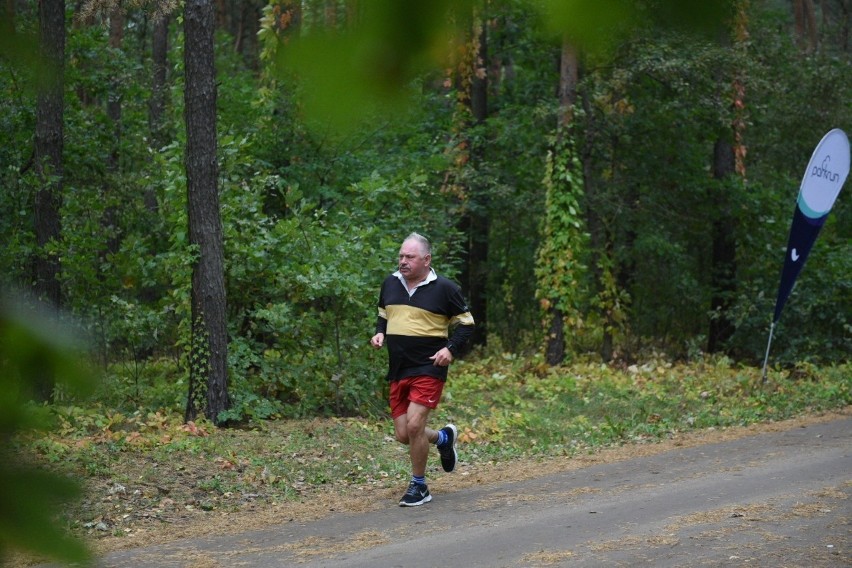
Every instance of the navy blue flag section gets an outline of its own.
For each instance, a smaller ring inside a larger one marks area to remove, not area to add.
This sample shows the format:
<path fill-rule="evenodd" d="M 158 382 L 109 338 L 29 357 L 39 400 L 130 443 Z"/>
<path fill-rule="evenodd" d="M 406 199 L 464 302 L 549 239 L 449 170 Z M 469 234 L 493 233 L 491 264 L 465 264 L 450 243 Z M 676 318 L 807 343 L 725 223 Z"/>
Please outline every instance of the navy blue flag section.
<path fill-rule="evenodd" d="M 766 370 L 773 333 L 787 299 L 818 235 L 846 179 L 850 169 L 850 144 L 846 135 L 841 129 L 833 129 L 824 136 L 815 149 L 806 169 L 801 185 L 791 226 L 787 249 L 764 361 L 763 370 L 763 380 L 766 381 Z"/>

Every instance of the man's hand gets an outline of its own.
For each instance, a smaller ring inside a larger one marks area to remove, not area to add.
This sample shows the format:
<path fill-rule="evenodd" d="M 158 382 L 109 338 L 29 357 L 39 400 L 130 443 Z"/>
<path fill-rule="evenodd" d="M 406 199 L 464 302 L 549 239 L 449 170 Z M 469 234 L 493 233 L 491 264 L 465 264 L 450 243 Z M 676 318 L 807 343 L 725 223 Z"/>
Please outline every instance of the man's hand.
<path fill-rule="evenodd" d="M 380 332 L 376 334 L 372 337 L 370 342 L 372 346 L 376 349 L 382 348 L 384 341 L 384 334 Z"/>
<path fill-rule="evenodd" d="M 453 360 L 453 356 L 450 350 L 446 347 L 441 349 L 434 355 L 429 358 L 431 359 L 436 366 L 443 367 L 448 366 Z"/>

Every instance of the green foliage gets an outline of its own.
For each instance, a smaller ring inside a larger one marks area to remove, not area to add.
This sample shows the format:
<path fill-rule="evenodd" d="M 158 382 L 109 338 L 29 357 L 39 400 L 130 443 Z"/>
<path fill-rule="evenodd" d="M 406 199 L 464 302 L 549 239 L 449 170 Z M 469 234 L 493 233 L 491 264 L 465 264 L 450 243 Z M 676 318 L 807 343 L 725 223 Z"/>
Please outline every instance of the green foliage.
<path fill-rule="evenodd" d="M 537 280 L 534 276 L 539 246 L 546 188 L 541 179 L 547 165 L 550 138 L 543 133 L 551 132 L 556 119 L 556 100 L 544 97 L 556 82 L 558 49 L 536 36 L 542 24 L 528 11 L 514 3 L 513 10 L 496 10 L 492 17 L 506 24 L 495 29 L 490 47 L 495 57 L 511 59 L 513 80 L 496 82 L 494 96 L 488 100 L 494 110 L 482 127 L 473 128 L 469 133 L 475 146 L 486 148 L 465 178 L 476 189 L 474 205 L 486 211 L 489 221 L 489 269 L 487 275 L 489 344 L 497 345 L 503 342 L 520 352 L 538 348 L 542 334 L 539 305 L 530 300 L 536 297 Z"/>
<path fill-rule="evenodd" d="M 459 275 L 466 244 L 455 223 L 465 209 L 488 218 L 487 301 L 490 352 L 535 350 L 542 342 L 541 303 L 559 306 L 573 326 L 585 325 L 576 349 L 596 349 L 604 332 L 614 334 L 626 363 L 649 347 L 700 361 L 710 300 L 709 239 L 713 220 L 729 213 L 736 228 L 738 282 L 732 314 L 738 326 L 729 351 L 737 360 L 757 361 L 762 353 L 801 167 L 824 131 L 850 122 L 849 58 L 826 27 L 818 51 L 805 55 L 792 44 L 790 13 L 778 4 L 751 3 L 749 41 L 736 50 L 719 48 L 714 37 L 692 33 L 695 27 L 676 2 L 608 3 L 609 11 L 556 2 L 502 0 L 481 5 L 445 2 L 413 8 L 400 25 L 392 16 L 409 3 L 379 2 L 353 20 L 339 18 L 331 30 L 322 3 L 303 3 L 303 29 L 281 28 L 284 2 L 270 2 L 261 26 L 262 59 L 249 66 L 226 32 L 217 32 L 219 184 L 226 252 L 231 408 L 227 420 L 252 423 L 277 416 L 379 415 L 385 412 L 384 354 L 366 347 L 374 322 L 377 285 L 392 268 L 399 241 L 413 229 L 427 234 L 436 245 L 435 264 L 447 276 Z M 109 49 L 104 25 L 69 25 L 66 74 L 65 174 L 61 240 L 50 249 L 62 258 L 63 303 L 84 322 L 107 380 L 97 397 L 122 411 L 178 409 L 184 405 L 190 364 L 190 276 L 197 251 L 188 245 L 184 170 L 183 49 L 179 24 L 169 31 L 167 141 L 153 149 L 147 117 L 151 74 L 147 15 L 130 7 L 122 50 Z M 826 363 L 848 359 L 849 205 L 841 195 L 781 320 L 773 349 L 773 363 L 786 369 L 804 360 Z M 5 102 L 0 149 L 0 281 L 30 286 L 34 253 L 33 196 L 39 186 L 29 162 L 33 143 L 36 67 L 11 42 L 0 38 L 0 98 Z M 475 159 L 456 165 L 458 85 L 440 70 L 451 65 L 446 49 L 466 43 L 473 16 L 485 23 L 488 51 L 480 69 L 488 82 L 487 119 L 463 132 Z M 747 181 L 720 186 L 708 175 L 714 142 L 728 132 L 734 115 L 721 72 L 732 68 L 745 80 Z M 573 30 L 584 61 L 572 140 L 553 141 L 561 34 L 553 36 L 553 24 Z M 16 20 L 21 45 L 32 45 L 36 11 L 23 9 Z M 607 244 L 592 252 L 586 225 L 589 211 L 600 218 Z M 450 170 L 469 191 L 465 201 L 443 191 Z M 122 101 L 121 125 L 112 124 L 105 110 L 110 97 Z M 279 51 L 295 30 L 306 43 Z M 725 212 L 715 199 L 721 191 L 733 206 Z M 688 12 L 693 16 L 720 5 L 713 2 Z M 581 172 L 590 176 L 592 192 L 583 187 Z M 319 96 L 315 87 L 330 83 L 334 88 Z M 448 10 L 459 16 L 445 28 Z M 615 17 L 630 9 L 630 23 Z"/>
<path fill-rule="evenodd" d="M 0 455 L 0 547 L 0 559 L 7 555 L 10 549 L 22 550 L 69 562 L 87 561 L 90 555 L 81 542 L 70 537 L 57 523 L 50 512 L 78 496 L 80 487 L 71 480 L 45 471 L 31 460 L 29 453 L 16 454 L 8 443 L 15 435 L 49 427 L 49 416 L 45 407 L 31 402 L 46 385 L 53 385 L 54 397 L 85 393 L 94 382 L 89 370 L 81 364 L 80 347 L 72 338 L 73 330 L 30 305 L 27 299 L 0 289 L 0 419 L 0 436 L 5 440 Z"/>
<path fill-rule="evenodd" d="M 715 141 L 730 118 L 712 77 L 730 64 L 728 53 L 710 43 L 654 27 L 629 42 L 623 43 L 613 60 L 630 63 L 597 68 L 584 79 L 579 88 L 587 105 L 578 126 L 587 174 L 594 190 L 588 193 L 584 204 L 598 219 L 596 259 L 599 313 L 610 314 L 610 323 L 604 315 L 605 325 L 629 329 L 630 335 L 621 337 L 620 351 L 630 357 L 630 351 L 646 338 L 679 354 L 682 340 L 704 332 L 710 295 L 710 245 L 713 220 L 721 214 L 714 194 L 719 190 L 708 175 Z"/>
<path fill-rule="evenodd" d="M 278 49 L 284 35 L 276 36 L 278 20 L 270 17 L 269 8 L 263 21 L 262 40 L 269 58 L 275 60 L 281 68 L 298 74 L 306 92 L 302 104 L 310 122 L 316 121 L 339 130 L 354 130 L 361 126 L 363 113 L 404 116 L 412 101 L 409 97 L 411 84 L 420 74 L 443 67 L 463 40 L 469 26 L 474 3 L 469 1 L 399 2 L 395 0 L 375 0 L 359 7 L 357 26 L 322 26 L 322 9 L 305 5 L 301 14 L 305 22 L 301 33 L 291 36 L 285 49 Z M 346 97 L 339 97 L 339 85 L 346 85 Z"/>
<path fill-rule="evenodd" d="M 35 553 L 70 562 L 79 562 L 88 560 L 90 555 L 81 542 L 68 536 L 65 531 L 58 527 L 48 512 L 54 509 L 58 503 L 67 502 L 79 496 L 79 487 L 71 480 L 33 468 L 22 468 L 17 465 L 11 465 L 0 470 L 0 481 L 3 485 L 4 505 L 0 511 L 0 535 L 2 535 L 2 548 L 0 552 L 4 552 L 12 548 Z"/>
<path fill-rule="evenodd" d="M 599 292 L 591 299 L 590 303 L 595 310 L 592 315 L 597 314 L 601 322 L 597 325 L 603 333 L 624 335 L 627 330 L 627 315 L 630 298 L 626 290 L 620 289 L 616 279 L 615 271 L 616 267 L 614 260 L 611 256 L 602 253 L 597 260 L 597 270 L 599 274 Z M 596 318 L 590 316 L 590 320 L 594 321 Z"/>
<path fill-rule="evenodd" d="M 377 176 L 349 188 L 331 210 L 321 211 L 301 192 L 291 189 L 285 196 L 288 215 L 280 218 L 266 216 L 256 205 L 259 194 L 278 181 L 278 176 L 256 177 L 256 183 L 237 186 L 223 195 L 223 215 L 225 219 L 229 288 L 240 292 L 229 297 L 230 310 L 240 315 L 235 321 L 230 364 L 237 384 L 252 387 L 235 395 L 236 404 L 227 417 L 260 418 L 283 414 L 289 415 L 377 413 L 376 393 L 383 367 L 366 342 L 374 323 L 378 284 L 386 272 L 402 237 L 383 234 L 381 213 L 392 206 L 387 200 L 394 198 L 387 181 Z M 407 184 L 413 201 L 421 193 L 430 191 L 419 175 L 396 183 Z M 344 204 L 353 198 L 359 201 L 360 209 L 351 209 Z M 416 223 L 413 213 L 409 223 Z"/>
<path fill-rule="evenodd" d="M 541 247 L 538 252 L 536 271 L 537 283 L 537 296 L 546 312 L 555 309 L 560 311 L 570 329 L 580 329 L 583 325 L 587 295 L 584 284 L 587 268 L 584 256 L 588 236 L 585 231 L 585 220 L 581 203 L 583 194 L 582 168 L 573 142 L 567 133 L 557 140 L 553 153 L 549 154 L 544 183 L 546 189 L 545 216 Z"/>

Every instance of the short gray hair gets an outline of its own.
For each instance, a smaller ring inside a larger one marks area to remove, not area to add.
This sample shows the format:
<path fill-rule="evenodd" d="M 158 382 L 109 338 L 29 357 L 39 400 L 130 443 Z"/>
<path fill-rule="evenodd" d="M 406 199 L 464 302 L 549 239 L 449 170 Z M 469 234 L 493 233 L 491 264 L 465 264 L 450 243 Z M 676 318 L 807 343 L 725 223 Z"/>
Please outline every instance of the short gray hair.
<path fill-rule="evenodd" d="M 422 235 L 416 232 L 412 232 L 405 238 L 404 242 L 411 240 L 417 241 L 421 246 L 424 251 L 424 256 L 431 255 L 431 245 L 428 239 Z"/>

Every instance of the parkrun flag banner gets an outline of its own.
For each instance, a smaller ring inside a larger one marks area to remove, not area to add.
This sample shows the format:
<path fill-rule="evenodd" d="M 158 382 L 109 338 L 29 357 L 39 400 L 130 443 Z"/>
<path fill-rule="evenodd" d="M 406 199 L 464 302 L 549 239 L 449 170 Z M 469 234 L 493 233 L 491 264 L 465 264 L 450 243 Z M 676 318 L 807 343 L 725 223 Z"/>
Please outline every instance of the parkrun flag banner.
<path fill-rule="evenodd" d="M 806 169 L 799 193 L 793 218 L 781 277 L 764 365 L 764 380 L 766 376 L 766 366 L 774 328 L 780 317 L 783 308 L 798 276 L 819 233 L 845 181 L 850 169 L 850 145 L 846 135 L 841 129 L 833 129 L 825 135 L 815 149 Z"/>

